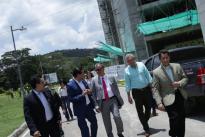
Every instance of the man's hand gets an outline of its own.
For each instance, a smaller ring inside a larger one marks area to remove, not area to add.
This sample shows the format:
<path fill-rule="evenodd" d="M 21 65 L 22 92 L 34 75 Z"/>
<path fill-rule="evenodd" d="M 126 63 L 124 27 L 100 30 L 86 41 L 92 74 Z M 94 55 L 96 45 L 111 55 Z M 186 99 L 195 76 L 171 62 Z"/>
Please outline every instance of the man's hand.
<path fill-rule="evenodd" d="M 96 110 L 99 114 L 101 112 L 100 108 L 97 108 Z"/>
<path fill-rule="evenodd" d="M 180 83 L 178 82 L 173 82 L 172 85 L 174 88 L 179 88 L 180 87 Z"/>
<path fill-rule="evenodd" d="M 40 131 L 36 131 L 34 134 L 34 137 L 41 137 Z"/>
<path fill-rule="evenodd" d="M 88 95 L 92 94 L 92 91 L 90 89 L 86 89 L 83 91 L 83 95 Z"/>
<path fill-rule="evenodd" d="M 133 100 L 131 96 L 129 94 L 128 97 L 128 102 L 131 104 L 133 104 Z"/>
<path fill-rule="evenodd" d="M 165 108 L 163 104 L 161 102 L 158 106 L 158 109 L 161 111 L 165 111 Z"/>
<path fill-rule="evenodd" d="M 89 93 L 89 91 L 85 89 L 83 92 L 83 95 L 88 95 Z"/>
<path fill-rule="evenodd" d="M 99 114 L 101 111 L 100 107 L 98 106 L 96 106 L 95 109 Z"/>
<path fill-rule="evenodd" d="M 92 93 L 91 89 L 86 89 L 88 93 L 88 94 L 92 94 Z"/>

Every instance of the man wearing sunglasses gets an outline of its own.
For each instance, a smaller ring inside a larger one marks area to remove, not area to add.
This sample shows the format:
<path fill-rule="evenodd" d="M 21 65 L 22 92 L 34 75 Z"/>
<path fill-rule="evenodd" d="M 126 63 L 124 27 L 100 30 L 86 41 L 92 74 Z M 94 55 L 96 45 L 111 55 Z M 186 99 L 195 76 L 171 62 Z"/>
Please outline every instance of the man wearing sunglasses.
<path fill-rule="evenodd" d="M 133 104 L 133 102 L 130 91 L 131 92 L 132 92 L 133 99 L 134 99 L 138 115 L 140 121 L 145 131 L 145 135 L 146 137 L 150 136 L 150 131 L 148 123 L 149 117 L 150 119 L 151 108 L 150 104 L 151 98 L 150 99 L 151 93 L 151 88 L 152 78 L 149 72 L 145 66 L 142 62 L 136 62 L 136 60 L 133 54 L 127 54 L 125 58 L 128 65 L 125 70 L 125 84 L 128 97 L 128 100 L 130 104 Z M 145 110 L 144 112 L 143 108 L 144 106 Z"/>
<path fill-rule="evenodd" d="M 57 103 L 55 99 L 52 95 L 50 91 L 46 90 L 44 86 L 45 86 L 44 81 L 40 76 L 34 75 L 31 79 L 30 83 L 32 88 L 32 90 L 24 99 L 24 112 L 25 120 L 30 130 L 30 134 L 35 137 L 60 137 L 61 116 L 59 111 L 59 107 L 56 106 L 56 102 Z"/>
<path fill-rule="evenodd" d="M 123 133 L 124 129 L 123 128 L 123 123 L 120 115 L 119 108 L 121 108 L 124 103 L 122 99 L 118 88 L 117 83 L 114 77 L 110 77 L 105 74 L 104 70 L 104 66 L 101 64 L 96 64 L 95 69 L 97 73 L 97 76 L 94 77 L 91 84 L 93 96 L 95 102 L 96 110 L 97 112 L 101 112 L 104 124 L 106 131 L 108 137 L 114 137 L 113 133 L 112 132 L 112 127 L 110 113 L 112 113 L 117 128 L 117 132 L 119 137 L 124 137 L 122 133 Z"/>

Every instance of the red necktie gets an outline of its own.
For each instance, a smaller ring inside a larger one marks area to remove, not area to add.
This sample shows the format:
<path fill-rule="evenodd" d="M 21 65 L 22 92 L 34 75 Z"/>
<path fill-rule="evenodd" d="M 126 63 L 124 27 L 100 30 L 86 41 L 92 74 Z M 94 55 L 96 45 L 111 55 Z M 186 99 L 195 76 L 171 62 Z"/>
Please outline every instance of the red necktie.
<path fill-rule="evenodd" d="M 103 89 L 104 89 L 105 100 L 108 100 L 109 98 L 106 84 L 104 78 L 102 78 Z"/>

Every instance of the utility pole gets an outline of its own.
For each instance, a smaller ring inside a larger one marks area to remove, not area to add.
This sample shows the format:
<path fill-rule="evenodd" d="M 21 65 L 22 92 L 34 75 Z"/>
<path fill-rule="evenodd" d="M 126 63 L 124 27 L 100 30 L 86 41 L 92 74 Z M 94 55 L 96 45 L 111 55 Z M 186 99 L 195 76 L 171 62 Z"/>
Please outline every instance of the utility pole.
<path fill-rule="evenodd" d="M 25 92 L 24 91 L 22 77 L 21 70 L 19 62 L 19 58 L 18 58 L 17 54 L 14 56 L 16 60 L 17 66 L 18 75 L 20 83 L 21 96 L 25 97 L 23 96 L 25 96 Z M 10 26 L 12 37 L 14 49 L 15 53 L 17 53 L 15 42 L 14 36 L 13 32 L 15 31 L 19 31 L 17 30 L 22 31 L 27 29 L 22 26 L 22 28 L 17 29 L 13 29 L 12 26 Z"/>

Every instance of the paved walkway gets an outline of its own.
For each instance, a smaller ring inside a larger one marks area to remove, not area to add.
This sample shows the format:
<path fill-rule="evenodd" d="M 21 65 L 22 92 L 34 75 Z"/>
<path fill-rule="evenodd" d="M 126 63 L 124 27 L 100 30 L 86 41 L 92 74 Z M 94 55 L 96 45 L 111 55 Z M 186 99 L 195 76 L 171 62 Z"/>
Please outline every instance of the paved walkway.
<path fill-rule="evenodd" d="M 121 113 L 122 119 L 124 123 L 125 132 L 124 133 L 125 137 L 135 137 L 140 136 L 138 137 L 143 137 L 143 130 L 139 121 L 136 110 L 134 105 L 130 105 L 127 101 L 127 96 L 125 92 L 124 93 L 124 88 L 120 88 L 120 90 L 125 102 L 125 104 L 121 110 Z M 168 137 L 168 132 L 169 126 L 167 114 L 163 112 L 159 112 L 159 116 L 151 118 L 149 122 L 153 135 L 150 136 L 152 137 Z M 187 118 L 186 123 L 186 137 L 205 137 L 205 116 L 199 116 L 197 117 Z M 70 122 L 64 122 L 63 124 L 63 128 L 65 132 L 65 137 L 81 137 L 80 131 L 77 125 L 77 120 Z M 98 124 L 99 125 L 98 132 L 98 137 L 106 137 L 105 129 L 103 123 L 101 116 L 101 114 L 97 114 Z M 113 132 L 115 136 L 116 137 L 117 137 L 116 129 L 113 120 Z M 22 137 L 30 137 L 26 131 Z"/>

